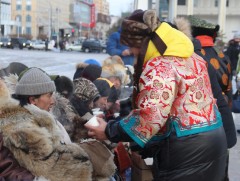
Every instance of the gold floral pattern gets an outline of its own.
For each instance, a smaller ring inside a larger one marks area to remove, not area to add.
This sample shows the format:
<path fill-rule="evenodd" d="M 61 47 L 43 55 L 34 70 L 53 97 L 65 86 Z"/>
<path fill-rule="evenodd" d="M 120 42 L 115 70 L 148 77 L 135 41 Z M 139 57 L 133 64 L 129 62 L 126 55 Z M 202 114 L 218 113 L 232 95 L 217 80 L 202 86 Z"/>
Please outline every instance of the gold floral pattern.
<path fill-rule="evenodd" d="M 213 97 L 208 74 L 206 63 L 203 59 L 195 55 L 188 59 L 173 58 L 169 59 L 166 57 L 160 57 L 150 60 L 144 65 L 144 69 L 140 78 L 140 92 L 137 100 L 137 104 L 140 109 L 140 125 L 135 129 L 148 137 L 150 137 L 163 129 L 164 126 L 169 115 L 177 115 L 181 121 L 181 126 L 185 127 L 189 127 L 204 123 L 208 124 L 209 120 L 215 120 L 215 115 L 213 107 L 216 103 L 216 101 Z"/>

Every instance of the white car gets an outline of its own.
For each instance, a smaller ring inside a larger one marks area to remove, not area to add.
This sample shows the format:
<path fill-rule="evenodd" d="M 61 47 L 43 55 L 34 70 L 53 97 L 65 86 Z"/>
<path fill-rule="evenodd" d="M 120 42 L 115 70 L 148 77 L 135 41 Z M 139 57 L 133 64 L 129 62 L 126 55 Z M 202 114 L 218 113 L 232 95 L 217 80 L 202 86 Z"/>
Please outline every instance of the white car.
<path fill-rule="evenodd" d="M 45 50 L 45 41 L 39 40 L 33 40 L 32 43 L 31 47 L 33 48 L 31 49 L 41 50 Z M 48 50 L 52 50 L 54 47 L 55 42 L 52 40 L 48 43 Z"/>
<path fill-rule="evenodd" d="M 68 51 L 81 51 L 82 45 L 79 43 L 75 44 L 66 44 L 65 50 L 66 49 Z"/>
<path fill-rule="evenodd" d="M 32 48 L 35 49 L 40 50 L 44 50 L 45 48 L 45 42 L 41 40 L 35 40 L 37 41 L 33 41 L 32 44 Z"/>

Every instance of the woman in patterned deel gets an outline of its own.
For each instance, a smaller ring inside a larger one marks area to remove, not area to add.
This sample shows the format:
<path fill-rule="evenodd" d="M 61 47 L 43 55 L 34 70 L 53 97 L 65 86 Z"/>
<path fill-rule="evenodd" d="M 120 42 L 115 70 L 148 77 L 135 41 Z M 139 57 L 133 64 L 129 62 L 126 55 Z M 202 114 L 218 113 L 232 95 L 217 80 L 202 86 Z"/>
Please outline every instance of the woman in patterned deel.
<path fill-rule="evenodd" d="M 129 46 L 134 55 L 138 57 L 135 69 L 133 100 L 134 105 L 132 113 L 126 117 L 105 123 L 103 119 L 98 119 L 100 124 L 97 128 L 88 126 L 89 131 L 89 135 L 101 140 L 108 139 L 113 142 L 126 141 L 133 142 L 139 146 L 139 150 L 143 157 L 153 157 L 153 172 L 154 180 L 177 181 L 195 180 L 196 181 L 218 181 L 224 178 L 225 163 L 227 152 L 226 137 L 222 125 L 221 116 L 216 105 L 216 101 L 213 97 L 208 73 L 206 63 L 203 59 L 194 53 L 193 45 L 190 39 L 186 37 L 183 33 L 173 28 L 168 24 L 164 22 L 160 22 L 156 15 L 156 11 L 150 10 L 145 11 L 139 10 L 135 10 L 128 18 L 124 19 L 122 24 L 121 43 L 125 45 Z"/>

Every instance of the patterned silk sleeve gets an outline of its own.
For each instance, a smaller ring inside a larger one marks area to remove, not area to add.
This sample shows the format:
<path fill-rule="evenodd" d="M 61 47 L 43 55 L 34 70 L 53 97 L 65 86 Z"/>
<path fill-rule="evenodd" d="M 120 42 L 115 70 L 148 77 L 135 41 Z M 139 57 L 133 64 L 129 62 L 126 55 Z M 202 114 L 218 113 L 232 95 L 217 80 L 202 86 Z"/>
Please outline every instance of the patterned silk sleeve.
<path fill-rule="evenodd" d="M 139 109 L 133 111 L 131 115 L 126 118 L 120 121 L 120 125 L 131 138 L 142 147 L 150 140 L 153 136 L 162 131 L 168 118 L 171 108 L 177 92 L 177 85 L 178 85 L 175 72 L 170 63 L 168 62 L 159 63 L 159 61 L 154 60 L 148 62 L 145 66 L 142 74 L 141 75 L 139 86 L 140 92 L 138 96 L 137 103 Z"/>

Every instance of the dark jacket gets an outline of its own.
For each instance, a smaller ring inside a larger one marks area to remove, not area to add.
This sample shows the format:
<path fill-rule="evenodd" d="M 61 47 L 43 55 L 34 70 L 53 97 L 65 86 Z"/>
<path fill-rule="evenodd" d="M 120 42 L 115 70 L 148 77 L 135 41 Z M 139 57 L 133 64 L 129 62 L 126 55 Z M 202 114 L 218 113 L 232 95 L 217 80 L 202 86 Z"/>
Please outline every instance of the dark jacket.
<path fill-rule="evenodd" d="M 232 71 L 236 71 L 238 59 L 238 56 L 240 52 L 239 46 L 237 41 L 236 43 L 234 40 L 231 40 L 229 43 L 229 45 L 225 53 L 229 58 L 230 58 Z"/>
<path fill-rule="evenodd" d="M 216 71 L 217 79 L 219 84 L 221 88 L 223 93 L 227 96 L 229 106 L 231 106 L 232 96 L 232 78 L 231 63 L 228 57 L 226 56 L 221 52 L 218 53 L 214 48 L 213 46 L 203 46 L 203 44 L 201 41 L 204 41 L 204 39 L 201 39 L 200 41 L 202 47 L 201 52 L 204 56 L 204 59 L 212 64 Z M 202 36 L 198 36 L 199 39 Z"/>
<path fill-rule="evenodd" d="M 27 170 L 19 165 L 12 154 L 7 148 L 3 146 L 3 138 L 1 133 L 0 135 L 0 181 L 32 181 L 34 178 L 34 176 Z"/>
<path fill-rule="evenodd" d="M 133 65 L 134 60 L 134 56 L 122 56 L 122 52 L 127 49 L 128 49 L 128 47 L 124 45 L 123 46 L 120 42 L 120 34 L 121 30 L 119 29 L 118 31 L 111 34 L 108 39 L 107 44 L 107 53 L 112 56 L 117 55 L 121 57 L 125 65 Z"/>
<path fill-rule="evenodd" d="M 228 148 L 232 148 L 236 143 L 237 140 L 236 135 L 235 127 L 231 111 L 229 107 L 222 94 L 222 90 L 218 83 L 216 70 L 213 67 L 209 61 L 209 59 L 205 58 L 205 57 L 201 52 L 201 45 L 199 41 L 200 40 L 194 39 L 193 41 L 194 47 L 194 51 L 205 60 L 208 64 L 208 71 L 210 79 L 211 85 L 213 92 L 214 98 L 217 99 L 217 105 L 221 114 L 223 123 L 223 125 L 226 135 L 227 140 L 227 144 Z"/>

